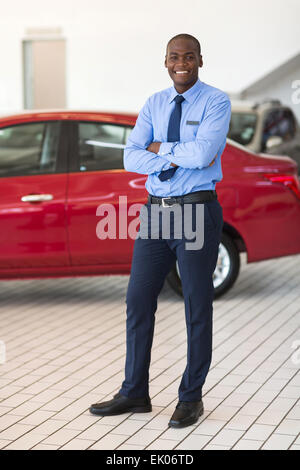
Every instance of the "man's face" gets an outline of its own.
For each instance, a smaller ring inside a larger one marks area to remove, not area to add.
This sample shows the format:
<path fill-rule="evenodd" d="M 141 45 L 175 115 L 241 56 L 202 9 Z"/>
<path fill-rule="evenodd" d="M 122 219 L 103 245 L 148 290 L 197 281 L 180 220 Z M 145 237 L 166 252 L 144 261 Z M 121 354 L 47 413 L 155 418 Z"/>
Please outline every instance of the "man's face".
<path fill-rule="evenodd" d="M 165 60 L 165 66 L 168 70 L 170 76 L 174 83 L 175 88 L 179 93 L 183 93 L 196 83 L 198 76 L 198 68 L 203 66 L 202 57 L 198 52 L 194 41 L 187 39 L 176 39 L 169 44 Z"/>

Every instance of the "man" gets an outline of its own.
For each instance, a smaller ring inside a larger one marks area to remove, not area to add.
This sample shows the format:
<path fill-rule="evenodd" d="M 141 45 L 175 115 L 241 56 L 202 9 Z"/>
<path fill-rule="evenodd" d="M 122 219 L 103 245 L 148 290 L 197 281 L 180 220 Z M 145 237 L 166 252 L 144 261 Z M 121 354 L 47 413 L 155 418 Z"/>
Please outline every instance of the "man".
<path fill-rule="evenodd" d="M 174 232 L 177 221 L 173 221 L 169 237 L 163 236 L 161 224 L 158 228 L 158 236 L 148 238 L 139 236 L 135 241 L 131 273 L 127 294 L 127 349 L 124 381 L 119 392 L 110 401 L 93 404 L 90 409 L 92 413 L 104 416 L 130 412 L 150 412 L 152 408 L 148 389 L 150 359 L 157 299 L 170 268 L 178 260 L 184 296 L 187 333 L 187 364 L 179 388 L 179 401 L 169 423 L 170 427 L 184 427 L 194 424 L 203 413 L 202 390 L 211 362 L 212 348 L 212 329 L 213 275 L 216 265 L 223 223 L 222 209 L 217 200 L 215 184 L 222 179 L 221 155 L 225 147 L 231 112 L 230 100 L 225 93 L 200 81 L 197 73 L 203 65 L 200 45 L 197 39 L 187 34 L 179 34 L 171 39 L 167 46 L 165 65 L 174 84 L 172 87 L 155 94 L 148 99 L 141 111 L 124 152 L 125 170 L 148 175 L 146 186 L 149 196 L 147 205 L 148 216 L 141 218 L 141 227 L 151 223 L 151 210 L 155 204 L 164 213 L 176 206 L 182 208 L 180 226 L 188 207 L 192 207 L 192 225 L 200 227 L 196 217 L 200 204 L 204 211 L 204 245 L 198 249 L 187 249 L 187 237 L 175 238 Z"/>

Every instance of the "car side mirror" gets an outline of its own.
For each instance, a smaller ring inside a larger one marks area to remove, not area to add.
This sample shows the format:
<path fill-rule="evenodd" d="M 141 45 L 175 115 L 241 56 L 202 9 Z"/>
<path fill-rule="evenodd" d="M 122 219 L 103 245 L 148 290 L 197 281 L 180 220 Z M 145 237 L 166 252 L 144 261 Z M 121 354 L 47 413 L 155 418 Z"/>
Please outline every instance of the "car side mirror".
<path fill-rule="evenodd" d="M 278 136 L 271 136 L 267 139 L 266 144 L 266 149 L 269 150 L 280 145 L 283 141 L 282 137 Z"/>

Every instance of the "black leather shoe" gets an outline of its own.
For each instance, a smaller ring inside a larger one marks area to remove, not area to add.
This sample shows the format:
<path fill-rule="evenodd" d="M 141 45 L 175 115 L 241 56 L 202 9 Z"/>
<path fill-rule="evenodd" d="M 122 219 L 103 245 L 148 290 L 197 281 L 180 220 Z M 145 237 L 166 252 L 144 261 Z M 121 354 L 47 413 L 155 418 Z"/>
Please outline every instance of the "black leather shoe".
<path fill-rule="evenodd" d="M 143 413 L 152 411 L 152 407 L 151 402 L 149 397 L 141 398 L 129 398 L 119 393 L 117 393 L 112 400 L 98 403 L 92 404 L 89 410 L 92 414 L 103 416 L 108 416 L 117 415 L 130 412 L 135 413 Z"/>
<path fill-rule="evenodd" d="M 185 402 L 179 401 L 173 414 L 169 422 L 169 427 L 180 428 L 188 426 L 193 424 L 197 422 L 198 418 L 202 415 L 204 411 L 202 399 L 200 401 L 192 402 Z"/>

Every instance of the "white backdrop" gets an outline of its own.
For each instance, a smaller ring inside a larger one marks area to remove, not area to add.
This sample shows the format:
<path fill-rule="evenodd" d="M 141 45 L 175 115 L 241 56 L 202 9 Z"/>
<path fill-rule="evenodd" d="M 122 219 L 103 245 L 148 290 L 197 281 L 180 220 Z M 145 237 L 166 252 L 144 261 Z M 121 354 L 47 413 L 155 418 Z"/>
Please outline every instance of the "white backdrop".
<path fill-rule="evenodd" d="M 300 46 L 300 0 L 152 0 L 112 0 L 53 0 L 49 2 L 37 0 L 0 0 L 0 112 L 21 109 L 23 105 L 22 53 L 21 42 L 29 28 L 60 28 L 67 44 L 67 103 L 69 108 L 136 111 L 140 108 L 147 96 L 172 84 L 163 65 L 166 44 L 169 38 L 178 33 L 185 32 L 195 35 L 201 42 L 204 66 L 200 73 L 201 80 L 229 92 L 237 92 L 299 52 Z"/>

